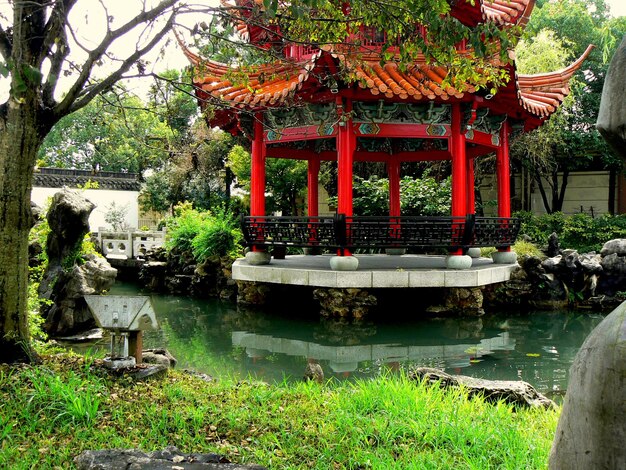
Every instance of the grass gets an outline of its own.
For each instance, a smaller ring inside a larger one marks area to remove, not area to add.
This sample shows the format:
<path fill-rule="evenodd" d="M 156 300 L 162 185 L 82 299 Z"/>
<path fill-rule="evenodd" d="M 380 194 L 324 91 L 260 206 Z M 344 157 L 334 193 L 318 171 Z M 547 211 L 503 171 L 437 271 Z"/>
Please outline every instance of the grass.
<path fill-rule="evenodd" d="M 170 371 L 166 377 L 135 383 L 125 377 L 114 377 L 99 366 L 99 360 L 64 354 L 45 356 L 41 365 L 13 367 L 0 365 L 0 468 L 23 469 L 38 468 L 72 468 L 72 459 L 85 449 L 138 448 L 148 452 L 173 444 L 183 452 L 216 452 L 237 463 L 256 463 L 275 469 L 544 469 L 560 410 L 515 410 L 504 403 L 490 405 L 477 398 L 470 399 L 461 391 L 446 391 L 401 377 L 385 377 L 353 383 L 329 384 L 306 383 L 270 385 L 255 382 L 226 380 L 207 383 L 182 372 Z"/>

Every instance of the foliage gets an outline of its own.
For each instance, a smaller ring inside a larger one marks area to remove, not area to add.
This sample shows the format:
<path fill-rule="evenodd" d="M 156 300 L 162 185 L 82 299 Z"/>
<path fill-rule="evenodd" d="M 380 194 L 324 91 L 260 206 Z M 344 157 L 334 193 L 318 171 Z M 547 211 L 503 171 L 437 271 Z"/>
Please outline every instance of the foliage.
<path fill-rule="evenodd" d="M 114 200 L 107 206 L 104 218 L 105 222 L 111 225 L 112 229 L 116 231 L 121 230 L 125 230 L 128 228 L 128 224 L 126 221 L 126 216 L 128 212 L 129 208 L 129 204 L 123 205 L 118 205 Z"/>
<path fill-rule="evenodd" d="M 201 262 L 212 256 L 223 256 L 228 255 L 235 257 L 240 254 L 241 250 L 240 242 L 243 237 L 235 214 L 224 206 L 216 209 L 212 212 L 196 210 L 190 203 L 186 202 L 175 207 L 175 215 L 167 219 L 166 223 L 168 230 L 167 234 L 166 247 L 168 251 L 174 250 L 180 253 L 190 253 L 196 261 Z"/>
<path fill-rule="evenodd" d="M 481 22 L 476 28 L 465 25 L 449 15 L 450 3 L 443 0 L 397 0 L 391 5 L 384 2 L 360 0 L 351 2 L 343 8 L 338 8 L 337 3 L 331 0 L 307 0 L 296 2 L 283 2 L 276 0 L 263 1 L 263 8 L 242 9 L 238 7 L 225 10 L 232 17 L 215 28 L 217 22 L 210 27 L 204 28 L 205 35 L 211 36 L 214 50 L 220 51 L 222 47 L 216 43 L 216 35 L 221 36 L 226 46 L 232 48 L 232 32 L 243 15 L 247 23 L 265 30 L 259 50 L 270 57 L 282 53 L 285 44 L 311 44 L 350 48 L 358 54 L 363 50 L 360 38 L 354 36 L 353 32 L 362 28 L 374 31 L 386 31 L 381 53 L 383 59 L 395 57 L 401 68 L 406 68 L 420 56 L 425 56 L 427 62 L 448 66 L 453 71 L 446 78 L 446 83 L 464 91 L 469 85 L 491 91 L 506 82 L 507 77 L 492 59 L 496 56 L 506 63 L 509 59 L 506 52 L 516 40 L 517 28 L 500 28 L 493 22 Z M 230 56 L 235 63 L 250 57 L 244 53 L 233 51 Z M 465 54 L 458 54 L 456 47 L 464 39 L 469 47 Z M 358 78 L 343 70 L 340 78 L 349 82 L 355 82 Z M 420 34 L 417 24 L 428 25 L 427 30 Z M 233 79 L 245 81 L 245 71 Z"/>
<path fill-rule="evenodd" d="M 599 252 L 604 244 L 611 239 L 626 238 L 626 215 L 618 215 L 614 216 L 607 214 L 596 217 L 583 213 L 567 216 L 560 212 L 536 216 L 526 212 L 518 212 L 513 215 L 521 219 L 520 237 L 527 236 L 532 242 L 541 246 L 547 244 L 548 238 L 552 233 L 557 233 L 562 248 L 575 249 L 581 253 L 594 251 Z"/>
<path fill-rule="evenodd" d="M 243 237 L 236 217 L 225 208 L 219 208 L 212 213 L 201 225 L 199 231 L 192 241 L 193 253 L 194 257 L 198 262 L 202 262 L 210 257 L 228 255 L 234 258 L 241 254 L 241 247 L 240 243 Z"/>
<path fill-rule="evenodd" d="M 513 143 L 511 150 L 512 158 L 520 162 L 540 190 L 546 212 L 561 211 L 569 172 L 582 169 L 598 169 L 618 171 L 623 163 L 610 149 L 595 127 L 604 81 L 608 67 L 608 59 L 612 56 L 619 41 L 626 32 L 626 19 L 613 19 L 608 16 L 606 4 L 602 1 L 594 2 L 594 8 L 590 8 L 588 0 L 559 0 L 537 3 L 523 37 L 516 47 L 516 64 L 520 73 L 533 73 L 553 71 L 579 58 L 590 43 L 597 46 L 571 81 L 571 93 L 565 102 L 543 126 L 532 132 L 524 134 Z"/>
<path fill-rule="evenodd" d="M 193 250 L 193 239 L 199 234 L 204 223 L 211 214 L 208 212 L 201 212 L 195 209 L 188 203 L 184 203 L 175 207 L 175 216 L 167 219 L 167 236 L 165 245 L 168 251 L 175 250 L 182 253 L 189 252 L 190 254 Z"/>
<path fill-rule="evenodd" d="M 418 468 L 494 468 L 545 469 L 560 410 L 516 410 L 504 403 L 490 404 L 479 398 L 470 398 L 461 390 L 449 390 L 408 379 L 405 374 L 352 382 L 318 384 L 314 382 L 270 385 L 249 380 L 237 381 L 230 380 L 204 381 L 192 375 L 171 369 L 161 380 L 138 382 L 104 371 L 99 360 L 88 360 L 72 355 L 43 356 L 43 364 L 34 368 L 11 368 L 0 365 L 0 434 L 5 444 L 0 449 L 0 465 L 4 468 L 62 468 L 83 450 L 105 448 L 161 449 L 172 444 L 185 452 L 218 453 L 239 464 L 257 464 L 272 468 L 314 469 L 347 468 L 399 469 Z"/>
<path fill-rule="evenodd" d="M 523 240 L 517 240 L 513 246 L 512 249 L 516 254 L 519 259 L 523 256 L 530 256 L 542 258 L 545 258 L 545 256 L 539 247 L 535 244 L 531 242 Z"/>
<path fill-rule="evenodd" d="M 535 243 L 541 245 L 547 244 L 549 236 L 553 233 L 559 235 L 563 232 L 566 216 L 561 212 L 557 212 L 550 214 L 545 214 L 538 216 L 526 211 L 514 212 L 513 217 L 518 217 L 521 221 L 519 236 L 527 236 Z"/>
<path fill-rule="evenodd" d="M 307 163 L 301 160 L 273 158 L 266 160 L 266 213 L 280 212 L 284 215 L 297 215 L 302 213 L 306 194 L 307 176 Z M 236 178 L 236 184 L 249 194 L 250 187 L 251 158 L 248 151 L 239 145 L 235 145 L 229 153 L 227 166 L 231 169 Z"/>
<path fill-rule="evenodd" d="M 422 178 L 403 177 L 400 181 L 400 195 L 402 215 L 419 216 L 436 216 L 449 214 L 451 197 L 451 179 L 447 178 L 440 182 L 426 173 Z M 375 176 L 365 179 L 355 175 L 353 179 L 353 208 L 355 214 L 363 216 L 383 216 L 389 214 L 389 182 L 387 178 L 379 178 Z M 329 203 L 334 206 L 337 202 L 337 196 L 329 197 Z"/>
<path fill-rule="evenodd" d="M 196 208 L 207 210 L 231 202 L 230 189 L 234 178 L 227 161 L 229 154 L 237 142 L 230 134 L 214 129 L 208 129 L 204 120 L 196 122 L 188 131 L 187 141 L 181 142 L 176 151 L 162 169 L 158 169 L 146 177 L 145 183 L 142 187 L 139 200 L 142 210 L 168 211 L 179 202 L 186 201 L 192 202 Z"/>
<path fill-rule="evenodd" d="M 169 126 L 160 120 L 157 114 L 147 109 L 145 104 L 138 98 L 125 93 L 120 96 L 111 93 L 98 97 L 88 105 L 76 112 L 61 119 L 49 132 L 38 151 L 38 165 L 43 166 L 83 169 L 97 171 L 121 171 L 135 173 L 140 173 L 149 168 L 157 168 L 163 165 L 169 154 L 169 144 L 173 137 L 173 132 Z"/>

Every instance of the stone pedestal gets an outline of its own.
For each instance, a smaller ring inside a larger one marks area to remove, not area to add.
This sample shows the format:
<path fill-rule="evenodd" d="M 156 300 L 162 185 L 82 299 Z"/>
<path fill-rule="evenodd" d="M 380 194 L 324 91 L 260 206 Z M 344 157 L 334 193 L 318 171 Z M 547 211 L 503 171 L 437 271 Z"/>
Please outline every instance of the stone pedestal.
<path fill-rule="evenodd" d="M 491 254 L 494 263 L 499 264 L 513 264 L 517 263 L 517 254 L 512 251 L 498 251 Z"/>
<path fill-rule="evenodd" d="M 468 249 L 466 254 L 472 258 L 480 258 L 481 254 L 481 249 L 477 247 L 473 247 Z"/>
<path fill-rule="evenodd" d="M 246 262 L 250 265 L 265 265 L 270 264 L 271 256 L 269 253 L 260 251 L 249 251 L 245 256 Z"/>
<path fill-rule="evenodd" d="M 451 255 L 446 257 L 446 268 L 451 269 L 460 270 L 467 269 L 471 268 L 472 264 L 472 258 L 467 255 Z"/>
<path fill-rule="evenodd" d="M 337 271 L 356 271 L 358 267 L 359 263 L 358 259 L 354 256 L 333 256 L 330 260 L 330 266 L 332 270 Z"/>

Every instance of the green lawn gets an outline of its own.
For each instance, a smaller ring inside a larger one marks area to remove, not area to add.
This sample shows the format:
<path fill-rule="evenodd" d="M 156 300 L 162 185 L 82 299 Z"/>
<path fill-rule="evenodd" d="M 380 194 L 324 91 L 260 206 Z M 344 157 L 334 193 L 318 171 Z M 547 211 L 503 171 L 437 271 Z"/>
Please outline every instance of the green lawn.
<path fill-rule="evenodd" d="M 505 404 L 490 405 L 479 399 L 468 399 L 461 391 L 446 391 L 396 376 L 351 383 L 321 385 L 313 383 L 271 385 L 255 382 L 225 380 L 206 382 L 185 373 L 173 370 L 164 377 L 135 383 L 125 377 L 115 377 L 99 366 L 99 361 L 65 354 L 43 356 L 43 363 L 33 367 L 0 365 L 0 467 L 14 469 L 71 468 L 73 458 L 85 449 L 135 448 L 150 452 L 173 444 L 183 452 L 214 452 L 224 455 L 233 462 L 261 464 L 273 469 L 534 469 L 547 468 L 548 455 L 560 410 L 516 410 Z"/>

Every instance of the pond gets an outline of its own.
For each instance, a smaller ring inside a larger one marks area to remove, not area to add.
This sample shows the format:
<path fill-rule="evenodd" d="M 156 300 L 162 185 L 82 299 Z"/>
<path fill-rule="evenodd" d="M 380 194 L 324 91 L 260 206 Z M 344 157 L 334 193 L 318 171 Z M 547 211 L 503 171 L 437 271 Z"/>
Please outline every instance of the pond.
<path fill-rule="evenodd" d="M 308 314 L 306 309 L 295 306 L 277 311 L 239 307 L 235 304 L 214 299 L 200 299 L 150 294 L 160 328 L 144 334 L 144 348 L 165 347 L 178 359 L 178 369 L 192 369 L 215 377 L 252 378 L 269 382 L 288 380 L 301 380 L 308 360 L 320 363 L 326 377 L 341 380 L 372 377 L 382 373 L 398 371 L 416 365 L 441 368 L 451 373 L 491 379 L 528 381 L 542 393 L 558 400 L 567 388 L 568 370 L 581 344 L 596 325 L 605 317 L 601 314 L 580 311 L 556 312 L 505 312 L 491 313 L 480 318 L 425 318 L 426 314 L 396 315 L 369 319 L 359 324 L 331 320 Z M 117 282 L 109 293 L 116 295 L 135 295 L 140 292 L 133 284 Z M 94 345 L 69 345 L 74 349 L 96 348 L 108 351 L 108 341 L 102 340 Z"/>

